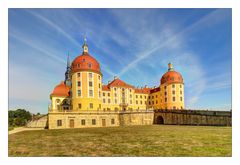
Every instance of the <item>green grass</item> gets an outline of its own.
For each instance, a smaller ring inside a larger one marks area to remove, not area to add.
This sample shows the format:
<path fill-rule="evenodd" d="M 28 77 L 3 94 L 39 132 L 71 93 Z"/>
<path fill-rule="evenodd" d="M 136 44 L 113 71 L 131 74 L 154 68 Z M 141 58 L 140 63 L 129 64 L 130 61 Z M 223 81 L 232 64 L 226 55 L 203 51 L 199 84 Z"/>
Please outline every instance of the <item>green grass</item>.
<path fill-rule="evenodd" d="M 232 131 L 231 127 L 193 126 L 178 126 L 156 125 L 149 126 L 131 126 L 123 127 L 101 128 L 88 128 L 76 129 L 54 130 L 28 131 L 15 134 L 9 135 L 9 156 L 231 156 L 232 138 Z"/>

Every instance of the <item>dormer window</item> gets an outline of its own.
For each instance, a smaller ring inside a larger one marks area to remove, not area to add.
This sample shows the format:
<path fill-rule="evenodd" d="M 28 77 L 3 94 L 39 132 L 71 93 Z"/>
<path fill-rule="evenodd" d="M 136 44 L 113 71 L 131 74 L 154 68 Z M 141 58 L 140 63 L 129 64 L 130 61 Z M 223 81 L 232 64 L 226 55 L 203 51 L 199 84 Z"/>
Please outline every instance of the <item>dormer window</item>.
<path fill-rule="evenodd" d="M 77 67 L 78 68 L 80 68 L 80 64 L 78 62 Z"/>
<path fill-rule="evenodd" d="M 92 68 L 92 64 L 90 63 L 88 63 L 88 67 L 91 68 Z"/>

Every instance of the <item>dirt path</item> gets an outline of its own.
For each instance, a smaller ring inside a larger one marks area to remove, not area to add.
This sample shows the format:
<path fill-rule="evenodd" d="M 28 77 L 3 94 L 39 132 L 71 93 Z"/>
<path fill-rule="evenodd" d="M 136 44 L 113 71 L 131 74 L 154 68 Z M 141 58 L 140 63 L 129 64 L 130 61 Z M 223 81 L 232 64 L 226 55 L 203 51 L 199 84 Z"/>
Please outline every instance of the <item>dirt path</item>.
<path fill-rule="evenodd" d="M 38 130 L 42 130 L 45 128 L 29 128 L 23 127 L 19 127 L 17 128 L 13 128 L 15 129 L 8 132 L 10 136 L 11 133 L 12 134 L 24 131 Z"/>

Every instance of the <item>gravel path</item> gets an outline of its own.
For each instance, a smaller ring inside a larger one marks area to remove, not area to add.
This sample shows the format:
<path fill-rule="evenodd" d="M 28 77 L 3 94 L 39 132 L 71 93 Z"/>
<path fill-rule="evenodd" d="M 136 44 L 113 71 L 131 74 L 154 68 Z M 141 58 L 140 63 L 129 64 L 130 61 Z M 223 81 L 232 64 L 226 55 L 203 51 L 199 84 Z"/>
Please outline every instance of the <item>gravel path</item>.
<path fill-rule="evenodd" d="M 45 128 L 29 128 L 23 127 L 19 127 L 17 128 L 13 128 L 15 129 L 8 132 L 10 136 L 11 133 L 12 134 L 24 131 L 38 130 L 42 130 Z"/>

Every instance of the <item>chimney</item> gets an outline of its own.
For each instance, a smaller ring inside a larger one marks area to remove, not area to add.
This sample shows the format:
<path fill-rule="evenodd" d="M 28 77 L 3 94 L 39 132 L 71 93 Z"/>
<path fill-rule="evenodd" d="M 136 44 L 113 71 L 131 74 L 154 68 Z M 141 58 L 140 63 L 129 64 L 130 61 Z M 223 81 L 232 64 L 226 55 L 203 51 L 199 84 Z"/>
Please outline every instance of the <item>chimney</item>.
<path fill-rule="evenodd" d="M 157 86 L 152 87 L 155 89 L 156 87 Z"/>
<path fill-rule="evenodd" d="M 108 84 L 110 84 L 110 81 L 108 81 Z"/>
<path fill-rule="evenodd" d="M 116 76 L 114 76 L 114 80 L 115 80 L 119 77 Z"/>
<path fill-rule="evenodd" d="M 145 84 L 145 88 L 148 88 L 147 84 L 146 86 Z"/>

